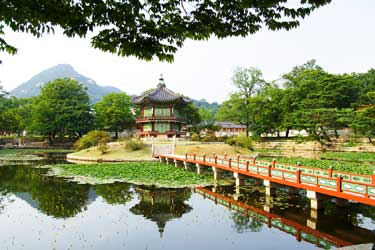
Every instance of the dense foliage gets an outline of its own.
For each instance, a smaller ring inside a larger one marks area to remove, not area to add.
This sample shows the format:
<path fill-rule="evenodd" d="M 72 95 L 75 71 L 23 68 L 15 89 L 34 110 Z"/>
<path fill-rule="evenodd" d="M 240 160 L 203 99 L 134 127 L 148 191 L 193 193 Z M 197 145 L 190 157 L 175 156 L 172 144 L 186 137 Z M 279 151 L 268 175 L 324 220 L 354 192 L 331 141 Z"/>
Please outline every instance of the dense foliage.
<path fill-rule="evenodd" d="M 360 174 L 368 175 L 372 175 L 374 170 L 375 170 L 375 166 L 369 164 L 365 164 L 352 162 L 348 162 L 332 160 L 322 160 L 310 159 L 299 157 L 295 158 L 276 158 L 276 162 L 280 163 L 291 164 L 298 164 L 298 163 L 302 166 L 318 168 L 323 169 L 328 169 L 331 165 L 334 170 L 341 172 L 350 172 Z M 265 160 L 271 162 L 275 158 L 263 157 L 262 156 L 261 160 Z"/>
<path fill-rule="evenodd" d="M 107 132 L 94 130 L 89 132 L 78 140 L 76 142 L 74 145 L 75 149 L 80 150 L 96 146 L 100 143 L 106 143 L 110 141 L 111 140 L 111 136 Z"/>
<path fill-rule="evenodd" d="M 131 110 L 132 105 L 130 96 L 124 93 L 112 93 L 104 96 L 102 100 L 95 104 L 94 109 L 95 109 L 96 119 L 98 127 L 104 130 L 111 132 L 115 132 L 115 138 L 118 138 L 118 133 L 135 125 L 135 120 Z"/>
<path fill-rule="evenodd" d="M 0 2 L 0 36 L 8 29 L 18 32 L 26 32 L 38 37 L 42 36 L 46 32 L 53 32 L 55 27 L 61 28 L 68 37 L 78 36 L 83 37 L 93 30 L 95 33 L 91 42 L 93 47 L 123 56 L 135 56 L 142 59 L 150 60 L 155 56 L 164 61 L 172 61 L 178 48 L 182 46 L 186 39 L 205 40 L 214 35 L 220 38 L 235 36 L 244 36 L 255 33 L 262 28 L 267 28 L 271 30 L 290 29 L 299 26 L 299 20 L 310 14 L 315 9 L 327 4 L 332 0 L 301 0 L 292 5 L 285 0 L 244 1 L 239 2 L 230 0 L 220 1 L 207 0 L 203 1 L 192 0 L 174 1 L 143 1 L 137 0 L 129 1 L 81 0 L 74 1 L 68 0 L 53 1 L 49 0 L 27 1 L 8 0 Z M 0 37 L 0 51 L 6 51 L 10 53 L 16 53 L 16 48 L 6 42 L 3 37 Z"/>
<path fill-rule="evenodd" d="M 216 118 L 220 120 L 228 120 L 246 125 L 248 129 L 253 135 L 260 136 L 274 135 L 279 136 L 283 130 L 287 138 L 290 130 L 305 130 L 313 138 L 324 144 L 330 144 L 333 137 L 339 138 L 339 130 L 349 128 L 358 136 L 366 137 L 372 142 L 371 138 L 375 137 L 375 70 L 371 69 L 367 73 L 355 74 L 334 74 L 324 71 L 322 67 L 317 66 L 314 59 L 300 66 L 296 66 L 289 73 L 284 74 L 280 82 L 266 82 L 262 79 L 260 70 L 252 68 L 246 69 L 241 68 L 236 70 L 232 81 L 238 90 L 230 96 L 229 100 L 225 101 L 219 110 Z"/>
<path fill-rule="evenodd" d="M 50 139 L 50 141 L 58 135 L 62 136 L 67 135 L 72 137 L 77 136 L 81 136 L 89 131 L 93 128 L 94 119 L 89 102 L 89 98 L 84 87 L 75 80 L 65 78 L 63 79 L 57 79 L 44 85 L 41 90 L 41 94 L 33 100 L 32 107 L 32 117 L 30 130 L 46 136 Z"/>

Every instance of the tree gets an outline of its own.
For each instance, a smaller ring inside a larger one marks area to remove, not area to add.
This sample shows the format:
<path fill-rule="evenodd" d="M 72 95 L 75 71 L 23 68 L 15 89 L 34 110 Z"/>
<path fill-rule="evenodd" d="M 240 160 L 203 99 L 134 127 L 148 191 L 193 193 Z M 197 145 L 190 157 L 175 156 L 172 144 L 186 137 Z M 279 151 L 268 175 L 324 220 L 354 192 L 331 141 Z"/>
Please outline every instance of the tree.
<path fill-rule="evenodd" d="M 205 125 L 212 124 L 214 120 L 214 117 L 213 116 L 208 109 L 204 108 L 199 108 L 199 110 L 198 111 L 202 121 Z"/>
<path fill-rule="evenodd" d="M 202 122 L 202 119 L 199 113 L 199 110 L 194 104 L 190 103 L 191 104 L 183 105 L 176 105 L 176 109 L 178 110 L 179 114 L 181 114 L 185 116 L 186 123 L 189 125 L 196 125 Z"/>
<path fill-rule="evenodd" d="M 331 0 L 299 0 L 299 4 L 291 4 L 284 0 L 242 1 L 225 0 L 221 1 L 209 0 L 200 1 L 196 0 L 148 1 L 134 0 L 130 1 L 82 0 L 73 1 L 69 0 L 44 0 L 32 1 L 2 0 L 0 4 L 0 35 L 4 35 L 5 28 L 18 32 L 26 32 L 38 37 L 42 36 L 46 32 L 53 32 L 55 27 L 60 27 L 68 37 L 78 36 L 82 37 L 93 31 L 98 33 L 93 36 L 91 44 L 94 48 L 124 56 L 135 56 L 141 59 L 150 60 L 155 56 L 162 61 L 171 61 L 178 48 L 182 47 L 185 39 L 205 40 L 213 35 L 219 38 L 234 36 L 244 36 L 255 33 L 262 28 L 267 28 L 271 30 L 289 30 L 299 25 L 299 20 L 310 14 L 314 10 L 331 2 Z M 16 48 L 6 42 L 4 38 L 0 37 L 0 51 L 6 51 L 10 53 L 16 53 Z"/>
<path fill-rule="evenodd" d="M 6 131 L 10 133 L 16 133 L 19 137 L 27 127 L 30 122 L 31 116 L 30 112 L 31 108 L 32 99 L 17 99 L 13 97 L 6 99 L 6 105 L 3 105 L 2 111 L 0 115 L 0 125 L 1 123 L 0 130 L 2 131 Z"/>
<path fill-rule="evenodd" d="M 112 93 L 103 97 L 103 99 L 97 103 L 94 108 L 96 115 L 96 120 L 99 127 L 107 131 L 115 132 L 115 137 L 118 138 L 118 133 L 124 130 L 124 129 L 128 129 L 135 125 L 135 120 L 131 110 L 132 105 L 130 96 L 125 93 Z"/>
<path fill-rule="evenodd" d="M 51 143 L 53 143 L 53 139 L 58 135 L 63 136 L 67 135 L 71 137 L 81 136 L 93 128 L 93 123 L 94 119 L 89 102 L 89 98 L 83 85 L 72 79 L 65 78 L 63 79 L 57 79 L 44 85 L 41 90 L 41 94 L 34 99 L 32 106 L 32 121 L 31 130 L 39 133 L 48 137 Z"/>
<path fill-rule="evenodd" d="M 262 90 L 266 83 L 262 78 L 262 74 L 260 70 L 256 68 L 250 67 L 252 68 L 237 68 L 234 73 L 232 80 L 233 84 L 238 90 L 229 97 L 231 98 L 223 103 L 218 112 L 216 118 L 219 120 L 228 120 L 242 124 L 246 126 L 246 133 L 248 137 L 250 129 L 256 124 L 255 118 L 258 112 L 260 112 L 260 108 L 259 103 L 260 99 L 255 96 Z"/>
<path fill-rule="evenodd" d="M 353 120 L 351 124 L 351 126 L 355 131 L 358 134 L 367 137 L 370 143 L 375 144 L 372 138 L 375 137 L 375 92 L 369 92 L 368 95 L 368 100 L 369 104 L 365 105 L 362 105 L 355 113 L 354 119 Z"/>
<path fill-rule="evenodd" d="M 281 106 L 285 108 L 283 122 L 285 128 L 290 129 L 292 128 L 300 130 L 305 129 L 318 139 L 323 138 L 330 141 L 327 130 L 332 129 L 337 133 L 337 128 L 342 128 L 344 120 L 347 120 L 349 110 L 357 102 L 359 94 L 359 85 L 357 80 L 354 75 L 344 74 L 340 75 L 336 74 L 331 74 L 325 71 L 319 66 L 315 64 L 315 60 L 312 60 L 301 66 L 294 67 L 292 71 L 283 76 L 285 89 L 284 96 Z"/>

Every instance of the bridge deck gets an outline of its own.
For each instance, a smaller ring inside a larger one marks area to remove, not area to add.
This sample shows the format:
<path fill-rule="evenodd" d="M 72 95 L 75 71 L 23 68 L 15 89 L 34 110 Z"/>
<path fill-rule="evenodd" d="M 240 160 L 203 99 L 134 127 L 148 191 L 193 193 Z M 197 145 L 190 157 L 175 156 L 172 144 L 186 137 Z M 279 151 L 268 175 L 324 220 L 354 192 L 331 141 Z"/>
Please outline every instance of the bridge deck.
<path fill-rule="evenodd" d="M 225 156 L 221 157 L 215 155 L 214 157 L 200 156 L 193 154 L 178 155 L 168 154 L 161 154 L 158 158 L 197 164 L 202 167 L 214 167 L 217 169 L 228 171 L 246 176 L 257 178 L 284 185 L 316 192 L 334 197 L 350 200 L 375 206 L 375 175 L 369 176 L 335 171 L 331 169 L 319 169 L 296 165 L 280 164 L 274 161 L 272 162 L 262 161 L 255 159 L 246 158 L 238 156 L 234 159 Z"/>

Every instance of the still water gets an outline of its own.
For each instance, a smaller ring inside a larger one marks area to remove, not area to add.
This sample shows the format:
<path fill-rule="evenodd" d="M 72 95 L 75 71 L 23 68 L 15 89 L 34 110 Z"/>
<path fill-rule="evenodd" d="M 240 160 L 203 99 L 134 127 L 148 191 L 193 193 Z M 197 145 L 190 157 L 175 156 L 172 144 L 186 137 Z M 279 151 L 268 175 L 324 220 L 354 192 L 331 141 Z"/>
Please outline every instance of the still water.
<path fill-rule="evenodd" d="M 352 203 L 346 208 L 338 208 L 333 200 L 327 200 L 323 211 L 317 214 L 310 211 L 309 202 L 302 193 L 298 195 L 288 194 L 287 190 L 278 190 L 277 196 L 272 198 L 266 197 L 264 188 L 250 183 L 240 190 L 233 187 L 216 187 L 192 189 L 165 189 L 121 183 L 98 185 L 87 185 L 77 184 L 64 179 L 46 175 L 47 170 L 30 166 L 16 165 L 10 166 L 2 165 L 0 171 L 0 249 L 151 249 L 213 249 L 217 250 L 238 249 L 317 249 L 317 247 L 332 249 L 338 246 L 373 242 L 374 237 L 371 230 L 375 229 L 375 207 Z"/>

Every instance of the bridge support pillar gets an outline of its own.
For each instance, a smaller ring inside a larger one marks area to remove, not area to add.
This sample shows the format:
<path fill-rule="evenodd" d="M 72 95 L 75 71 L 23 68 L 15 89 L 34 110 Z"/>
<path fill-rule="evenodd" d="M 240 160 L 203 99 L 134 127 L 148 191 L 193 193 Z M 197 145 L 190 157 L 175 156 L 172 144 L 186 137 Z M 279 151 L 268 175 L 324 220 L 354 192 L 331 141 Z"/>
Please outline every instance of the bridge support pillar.
<path fill-rule="evenodd" d="M 175 167 L 178 167 L 178 163 L 176 159 L 174 159 L 174 163 Z"/>
<path fill-rule="evenodd" d="M 348 207 L 349 205 L 349 201 L 345 199 L 337 198 L 336 199 L 336 206 L 341 207 Z"/>
<path fill-rule="evenodd" d="M 214 174 L 214 179 L 217 180 L 221 179 L 223 170 L 219 169 L 215 167 L 212 167 L 212 170 Z"/>
<path fill-rule="evenodd" d="M 276 184 L 268 180 L 264 180 L 263 183 L 266 188 L 266 194 L 267 196 L 271 196 L 275 195 L 276 191 Z"/>
<path fill-rule="evenodd" d="M 329 197 L 327 196 L 313 191 L 307 190 L 307 196 L 310 200 L 311 209 L 314 210 L 318 210 L 323 208 L 323 200 L 327 199 Z"/>
<path fill-rule="evenodd" d="M 264 202 L 263 210 L 270 213 L 271 211 L 271 206 L 272 208 L 271 204 L 271 201 L 272 197 L 268 195 L 266 195 L 265 204 Z"/>
<path fill-rule="evenodd" d="M 166 156 L 165 160 L 167 165 L 169 165 L 169 160 Z"/>
<path fill-rule="evenodd" d="M 184 161 L 183 160 L 184 169 L 186 170 L 190 170 L 190 168 L 188 164 L 188 162 Z"/>
<path fill-rule="evenodd" d="M 196 170 L 198 175 L 201 174 L 202 174 L 202 168 L 197 162 L 196 165 Z"/>
<path fill-rule="evenodd" d="M 159 157 L 159 162 L 162 163 L 163 162 L 163 158 L 161 157 Z"/>
<path fill-rule="evenodd" d="M 236 172 L 235 173 L 234 171 L 233 176 L 235 179 L 235 183 L 237 187 L 245 185 L 245 176 L 240 174 Z"/>
<path fill-rule="evenodd" d="M 233 199 L 237 201 L 239 200 L 240 194 L 240 190 L 239 186 L 236 186 L 235 189 L 235 194 L 233 195 Z"/>
<path fill-rule="evenodd" d="M 320 214 L 319 210 L 313 209 L 311 207 L 310 212 L 310 218 L 308 218 L 306 224 L 308 227 L 316 230 L 318 226 L 318 222 L 319 212 Z"/>

